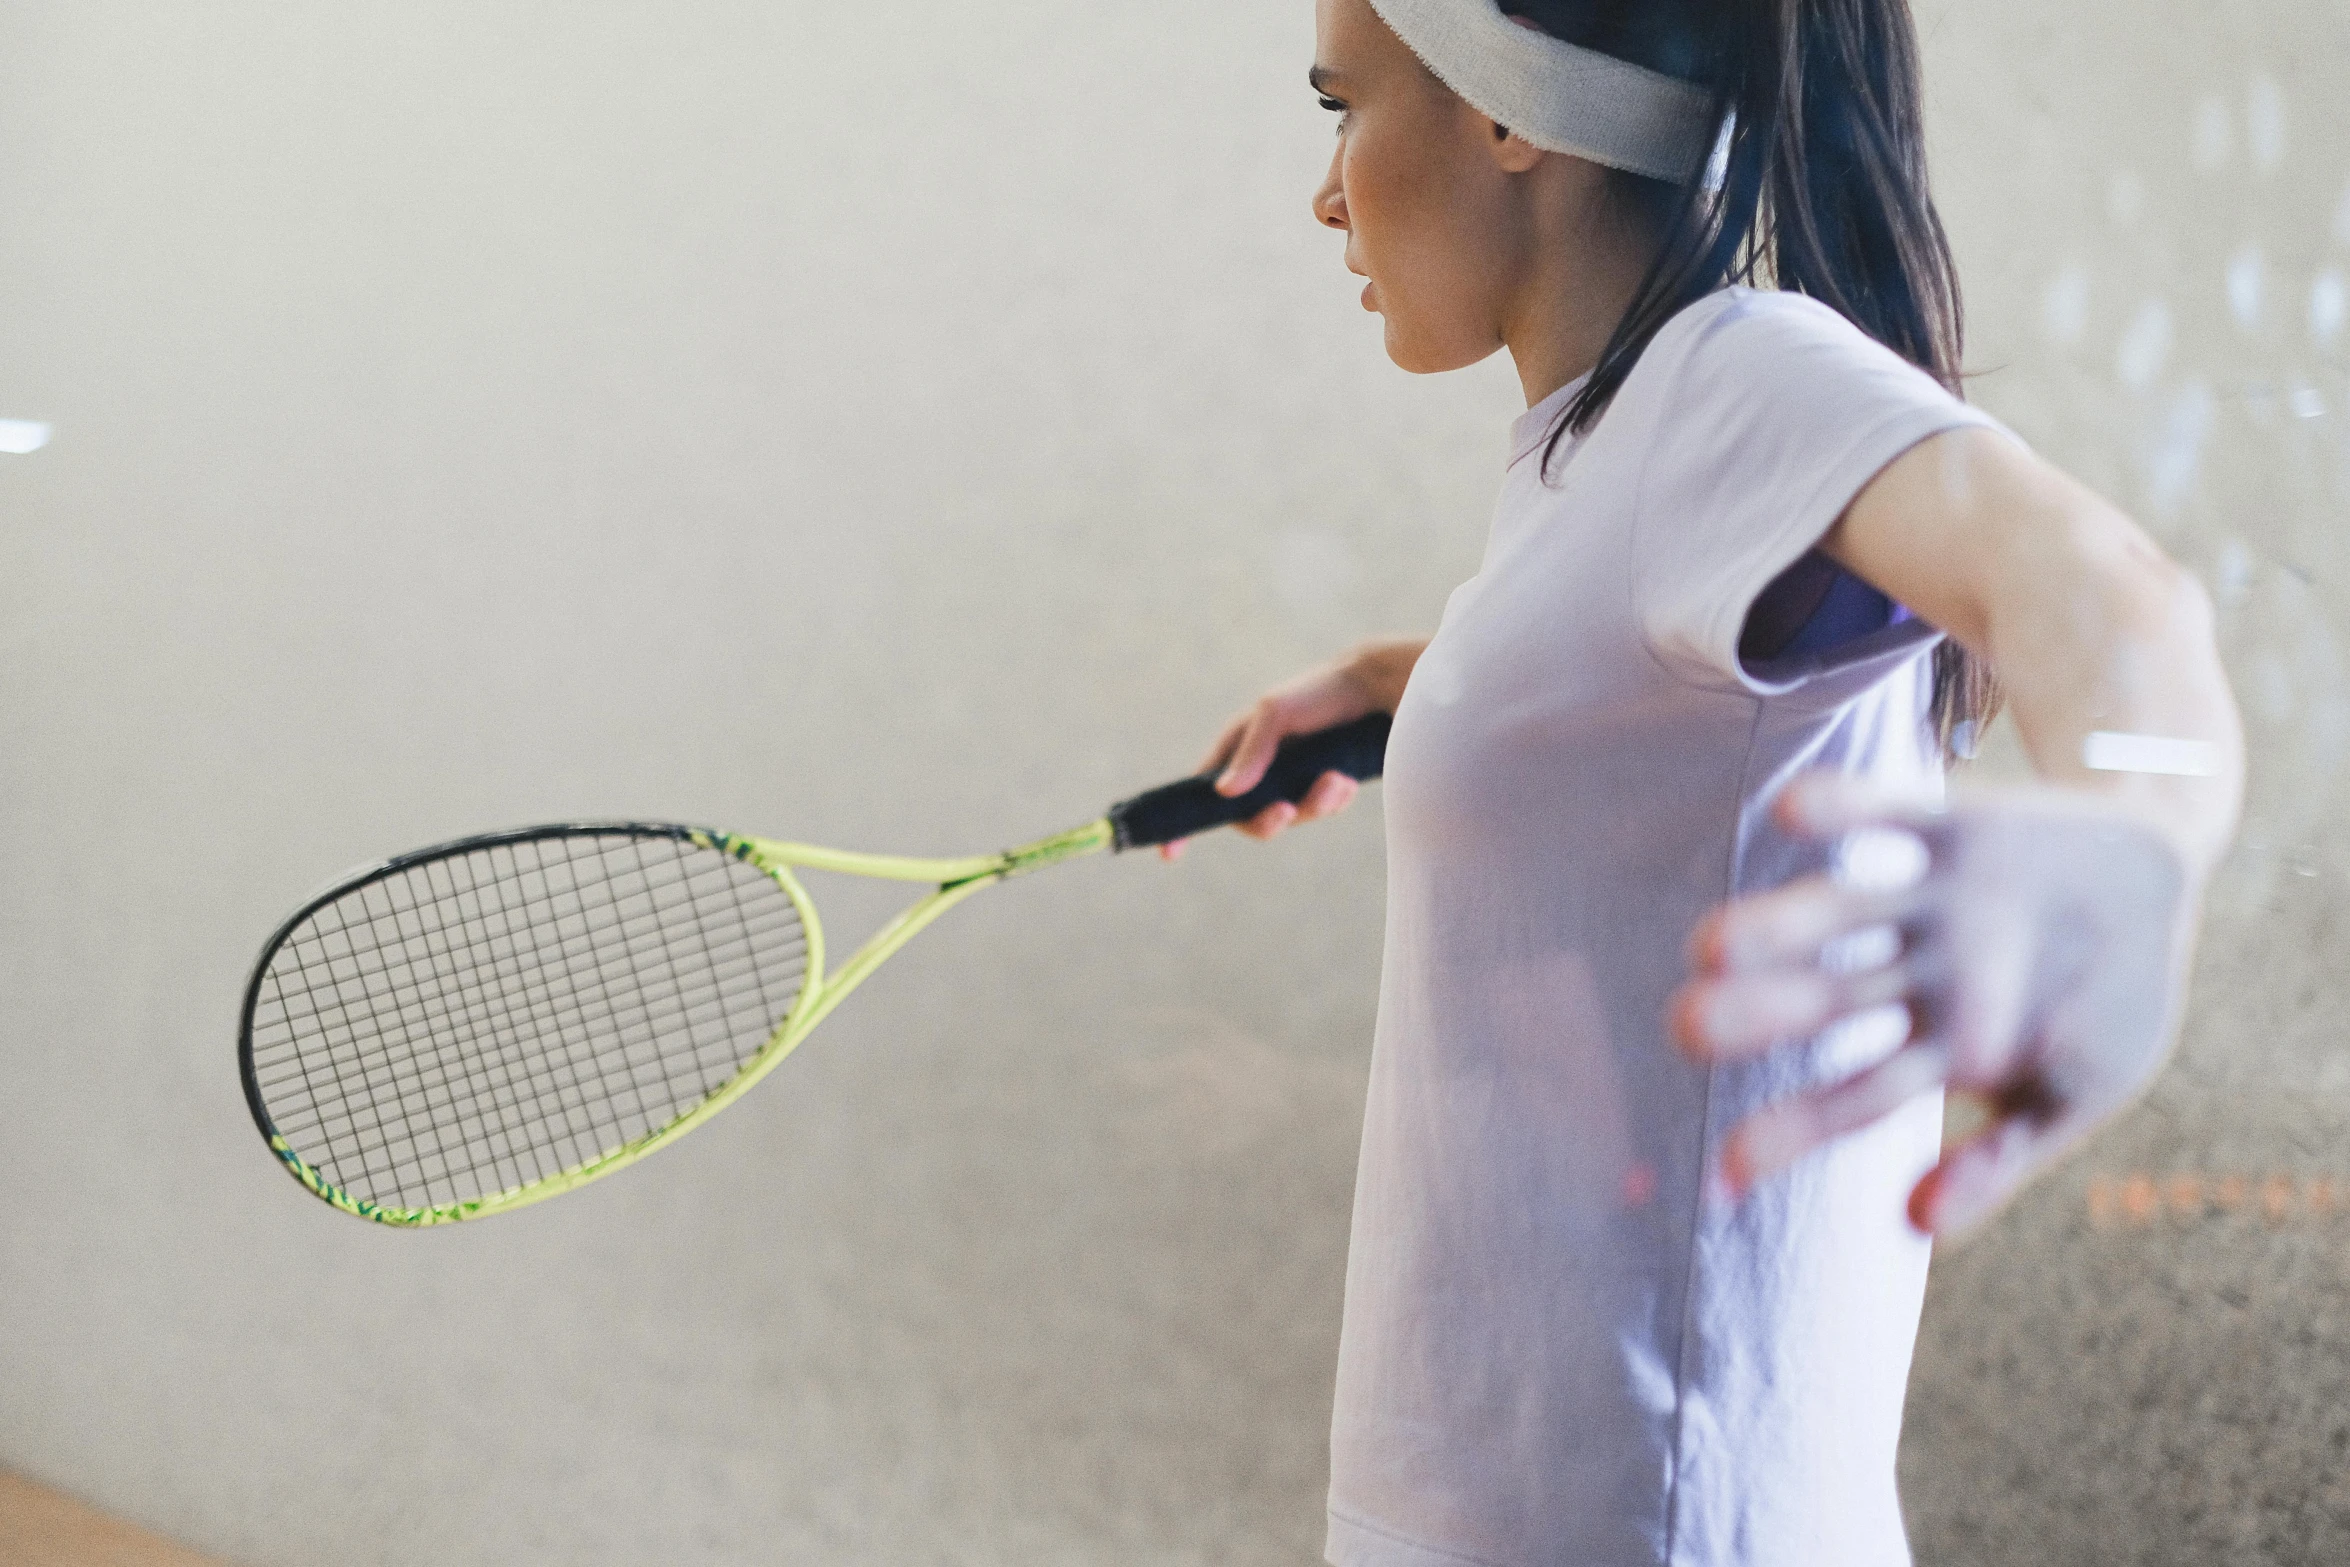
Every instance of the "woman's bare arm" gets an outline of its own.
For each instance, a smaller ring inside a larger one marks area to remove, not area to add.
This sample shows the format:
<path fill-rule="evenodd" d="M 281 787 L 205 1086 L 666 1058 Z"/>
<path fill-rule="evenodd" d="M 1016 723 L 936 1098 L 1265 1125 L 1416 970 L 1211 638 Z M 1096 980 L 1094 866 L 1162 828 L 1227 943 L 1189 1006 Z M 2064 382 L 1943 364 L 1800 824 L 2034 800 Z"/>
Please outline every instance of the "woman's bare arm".
<path fill-rule="evenodd" d="M 1722 1164 L 1733 1188 L 1751 1183 L 1923 1093 L 1945 1085 L 1981 1098 L 1990 1118 L 1917 1187 L 1909 1209 L 1922 1228 L 1946 1232 L 1980 1219 L 2137 1093 L 2159 1068 L 2174 1039 L 2202 890 L 2232 836 L 2242 800 L 2242 737 L 2200 586 L 2113 507 L 2002 436 L 1974 429 L 1933 438 L 1895 461 L 1862 492 L 1821 546 L 1832 558 L 1953 636 L 1997 671 L 2040 784 L 1941 810 L 1826 776 L 1800 780 L 1779 805 L 1782 824 L 1824 838 L 1875 825 L 1915 832 L 1929 851 L 1921 875 L 1892 888 L 1826 875 L 1723 905 L 1702 920 L 1691 941 L 1692 979 L 1673 1000 L 1670 1026 L 1685 1050 L 1710 1061 L 1749 1057 L 1868 1009 L 1899 1003 L 1911 1013 L 1911 1041 L 1876 1068 L 1760 1112 L 1732 1134 Z M 1893 951 L 1854 962 L 1855 944 L 1891 929 Z"/>
<path fill-rule="evenodd" d="M 2013 716 L 2035 770 L 2045 781 L 2101 795 L 2156 825 L 2176 844 L 2198 884 L 2215 866 L 2233 835 L 2242 795 L 2243 758 L 2240 724 L 2213 639 L 2211 608 L 2201 585 L 2119 511 L 2065 474 L 2001 435 L 1977 427 L 1928 440 L 1891 464 L 1858 498 L 1822 543 L 1822 551 L 1986 660 L 2003 681 Z M 2089 766 L 2091 734 L 2153 736 L 2195 744 L 2209 770 L 2201 775 L 2145 773 Z"/>

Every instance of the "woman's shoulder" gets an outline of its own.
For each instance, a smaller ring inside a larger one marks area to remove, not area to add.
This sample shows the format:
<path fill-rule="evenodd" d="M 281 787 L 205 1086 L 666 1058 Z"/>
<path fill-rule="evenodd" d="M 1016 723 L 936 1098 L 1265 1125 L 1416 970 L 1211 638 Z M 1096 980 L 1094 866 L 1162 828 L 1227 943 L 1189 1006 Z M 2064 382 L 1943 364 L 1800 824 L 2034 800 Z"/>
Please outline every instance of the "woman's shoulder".
<path fill-rule="evenodd" d="M 1887 360 L 1907 364 L 1832 307 L 1808 295 L 1791 291 L 1728 285 L 1688 305 L 1661 328 L 1651 345 L 1651 352 L 1662 350 L 1661 360 L 1691 357 L 1732 361 L 1746 358 L 1767 366 L 1784 354 L 1812 357 L 1850 356 L 1877 368 Z"/>
<path fill-rule="evenodd" d="M 1728 286 L 1690 304 L 1661 328 L 1626 381 L 1621 403 L 1667 425 L 1721 429 L 1757 422 L 1768 425 L 1818 414 L 1860 419 L 1883 407 L 1945 406 L 1959 402 L 1935 379 L 1871 337 L 1828 305 L 1801 293 Z"/>

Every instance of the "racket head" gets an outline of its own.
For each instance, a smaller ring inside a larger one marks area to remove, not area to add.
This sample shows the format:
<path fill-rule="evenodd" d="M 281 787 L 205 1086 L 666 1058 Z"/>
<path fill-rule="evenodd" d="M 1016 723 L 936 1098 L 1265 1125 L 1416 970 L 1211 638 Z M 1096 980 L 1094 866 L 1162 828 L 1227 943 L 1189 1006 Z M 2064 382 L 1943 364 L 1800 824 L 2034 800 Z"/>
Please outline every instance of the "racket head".
<path fill-rule="evenodd" d="M 795 1045 L 821 988 L 821 934 L 810 899 L 790 872 L 735 835 L 675 824 L 611 821 L 531 826 L 439 844 L 353 871 L 305 903 L 266 942 L 246 989 L 239 1030 L 239 1065 L 249 1109 L 273 1152 L 311 1192 L 344 1211 L 385 1224 L 420 1227 L 523 1206 L 621 1168 L 715 1112 Z"/>

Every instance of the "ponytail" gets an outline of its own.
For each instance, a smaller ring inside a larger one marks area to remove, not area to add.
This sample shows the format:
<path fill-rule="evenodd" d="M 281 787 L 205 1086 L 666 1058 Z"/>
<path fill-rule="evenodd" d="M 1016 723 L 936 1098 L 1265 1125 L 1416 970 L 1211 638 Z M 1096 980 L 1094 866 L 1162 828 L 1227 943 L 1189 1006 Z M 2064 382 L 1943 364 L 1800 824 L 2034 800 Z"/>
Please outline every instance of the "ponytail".
<path fill-rule="evenodd" d="M 1717 121 L 1729 127 L 1712 167 L 1678 186 L 1619 172 L 1612 175 L 1626 203 L 1661 220 L 1661 248 L 1587 380 L 1552 432 L 1551 446 L 1596 422 L 1658 331 L 1688 305 L 1732 282 L 1795 291 L 1817 299 L 1958 395 L 1964 316 L 1955 267 L 1927 182 L 1918 43 L 1907 0 L 1501 0 L 1501 8 L 1563 39 L 1697 82 L 1713 91 Z M 1965 756 L 2001 701 L 1992 671 L 1947 639 L 1935 650 L 1932 720 L 1946 756 Z"/>

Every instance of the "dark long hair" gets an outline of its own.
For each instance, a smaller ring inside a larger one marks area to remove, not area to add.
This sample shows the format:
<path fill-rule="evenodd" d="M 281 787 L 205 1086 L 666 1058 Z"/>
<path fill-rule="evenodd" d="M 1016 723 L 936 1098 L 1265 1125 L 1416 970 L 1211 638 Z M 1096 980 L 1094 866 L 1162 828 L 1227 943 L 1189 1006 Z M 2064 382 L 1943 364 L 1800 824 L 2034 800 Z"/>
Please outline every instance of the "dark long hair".
<path fill-rule="evenodd" d="M 1623 203 L 1658 226 L 1662 245 L 1584 387 L 1565 409 L 1550 444 L 1597 421 L 1659 329 L 1688 305 L 1731 282 L 1796 291 L 1827 304 L 1873 338 L 1959 394 L 1964 316 L 1956 270 L 1927 181 L 1918 43 L 1907 0 L 1500 0 L 1500 8 L 1564 40 L 1700 84 L 1712 93 L 1717 120 L 1735 116 L 1715 189 L 1700 169 L 1679 185 L 1616 172 L 1612 184 Z M 2001 704 L 1992 671 L 1947 639 L 1935 651 L 1932 719 L 1946 756 L 1973 750 L 1959 733 L 1979 734 Z"/>

